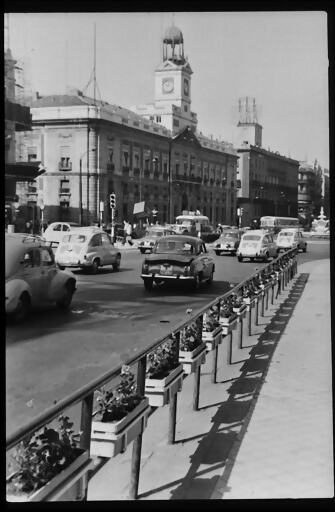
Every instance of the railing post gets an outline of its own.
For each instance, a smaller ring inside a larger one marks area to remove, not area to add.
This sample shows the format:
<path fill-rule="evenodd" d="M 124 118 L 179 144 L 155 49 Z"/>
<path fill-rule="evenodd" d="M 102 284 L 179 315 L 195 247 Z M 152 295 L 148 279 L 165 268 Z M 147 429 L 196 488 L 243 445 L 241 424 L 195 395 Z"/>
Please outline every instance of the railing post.
<path fill-rule="evenodd" d="M 265 292 L 265 288 L 263 288 L 261 294 L 262 299 L 261 304 L 261 315 L 263 318 L 264 314 L 264 300 Z"/>
<path fill-rule="evenodd" d="M 216 383 L 217 371 L 218 350 L 218 347 L 217 345 L 213 351 L 212 367 L 211 380 L 212 383 Z"/>
<path fill-rule="evenodd" d="M 274 301 L 274 289 L 275 285 L 276 284 L 272 283 L 271 288 L 271 305 L 273 305 Z"/>
<path fill-rule="evenodd" d="M 179 393 L 175 392 L 170 398 L 169 411 L 169 419 L 168 440 L 168 444 L 174 444 L 175 440 L 176 421 L 177 401 L 177 394 Z"/>
<path fill-rule="evenodd" d="M 266 310 L 268 310 L 269 294 L 269 288 L 267 285 L 266 292 Z"/>
<path fill-rule="evenodd" d="M 259 294 L 256 298 L 255 309 L 255 325 L 258 326 L 258 316 L 259 300 Z"/>
<path fill-rule="evenodd" d="M 93 408 L 93 403 L 94 393 L 92 392 L 86 397 L 82 400 L 81 407 L 81 416 L 80 427 L 82 434 L 80 440 L 80 447 L 84 450 L 90 450 L 91 435 L 91 431 Z M 88 482 L 87 473 L 84 478 L 82 496 L 82 501 L 87 501 Z M 78 493 L 80 493 L 80 479 L 78 482 Z"/>
<path fill-rule="evenodd" d="M 194 373 L 194 379 L 193 398 L 193 410 L 197 412 L 199 405 L 199 397 L 200 381 L 201 365 L 199 364 Z"/>
<path fill-rule="evenodd" d="M 129 497 L 134 500 L 137 499 L 138 493 L 139 480 L 140 470 L 141 456 L 142 442 L 142 433 L 140 433 L 133 442 L 133 447 L 131 465 L 131 471 L 129 491 Z M 145 389 L 146 362 L 146 356 L 144 356 L 138 361 L 137 382 L 137 392 L 144 397 Z"/>
<path fill-rule="evenodd" d="M 227 362 L 230 366 L 232 363 L 232 344 L 233 336 L 232 331 L 226 336 L 229 336 L 228 346 L 227 357 Z"/>
<path fill-rule="evenodd" d="M 252 299 L 250 299 L 250 305 L 247 306 L 248 312 L 248 334 L 250 337 L 252 333 L 251 330 L 251 325 L 252 309 Z"/>
<path fill-rule="evenodd" d="M 238 314 L 238 324 L 239 334 L 238 332 L 239 338 L 239 348 L 242 349 L 243 347 L 243 318 L 241 313 L 239 316 Z"/>

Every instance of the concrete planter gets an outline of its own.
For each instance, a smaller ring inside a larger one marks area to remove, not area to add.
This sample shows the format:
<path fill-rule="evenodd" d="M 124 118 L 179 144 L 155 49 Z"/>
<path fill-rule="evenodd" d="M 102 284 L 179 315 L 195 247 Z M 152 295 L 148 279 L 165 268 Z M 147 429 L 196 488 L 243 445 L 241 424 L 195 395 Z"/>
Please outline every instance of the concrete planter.
<path fill-rule="evenodd" d="M 220 323 L 222 327 L 222 334 L 225 335 L 229 334 L 231 332 L 236 328 L 237 320 L 237 316 L 238 315 L 234 314 L 229 317 L 220 317 Z"/>
<path fill-rule="evenodd" d="M 182 389 L 184 371 L 183 367 L 180 363 L 176 368 L 171 371 L 165 378 L 159 379 L 146 378 L 145 383 L 145 394 L 149 400 L 149 405 L 157 407 L 163 406 L 169 403 L 171 398 L 174 394 Z"/>
<path fill-rule="evenodd" d="M 254 297 L 247 297 L 243 298 L 243 300 L 246 306 L 252 306 L 250 307 L 254 306 L 256 301 L 256 297 L 252 296 Z"/>
<path fill-rule="evenodd" d="M 233 312 L 237 314 L 239 316 L 237 317 L 244 318 L 246 315 L 247 309 L 245 304 L 243 304 L 243 305 L 237 308 L 235 307 L 233 307 Z"/>
<path fill-rule="evenodd" d="M 219 325 L 212 331 L 203 331 L 202 334 L 202 341 L 206 343 L 206 350 L 209 351 L 214 350 L 222 341 L 222 327 L 223 326 Z"/>
<path fill-rule="evenodd" d="M 187 351 L 179 350 L 179 360 L 183 365 L 183 369 L 186 374 L 190 374 L 194 372 L 199 366 L 205 362 L 206 356 L 206 343 L 203 342 L 192 351 Z"/>
<path fill-rule="evenodd" d="M 127 447 L 139 434 L 143 432 L 146 426 L 150 408 L 148 398 L 144 398 L 132 411 L 119 421 L 112 422 L 92 421 L 92 426 L 90 452 L 93 455 L 105 457 L 113 457 L 125 451 Z"/>
<path fill-rule="evenodd" d="M 87 485 L 87 473 L 92 464 L 92 460 L 90 459 L 88 450 L 85 451 L 78 448 L 78 457 L 67 467 L 57 475 L 44 486 L 31 494 L 22 494 L 18 495 L 12 494 L 7 494 L 7 501 L 14 502 L 26 502 L 49 501 L 80 501 L 84 498 L 86 485 Z"/>

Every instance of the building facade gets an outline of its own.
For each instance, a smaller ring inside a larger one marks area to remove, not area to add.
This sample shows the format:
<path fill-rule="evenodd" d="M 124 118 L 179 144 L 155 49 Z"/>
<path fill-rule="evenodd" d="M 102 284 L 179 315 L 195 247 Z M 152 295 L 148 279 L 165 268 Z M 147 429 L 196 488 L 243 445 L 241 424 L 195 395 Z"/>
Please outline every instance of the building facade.
<path fill-rule="evenodd" d="M 298 181 L 298 208 L 300 220 L 305 227 L 310 228 L 313 221 L 317 217 L 320 212 L 321 206 L 323 206 L 323 198 L 322 200 L 323 192 L 322 188 L 323 186 L 323 173 L 321 168 L 315 159 L 314 165 L 304 162 L 300 162 Z"/>
<path fill-rule="evenodd" d="M 116 192 L 116 203 L 117 221 L 129 220 L 136 221 L 133 212 L 135 203 L 145 202 L 145 209 L 149 217 L 153 209 L 158 210 L 158 222 L 174 222 L 176 216 L 184 210 L 199 210 L 210 218 L 211 223 L 236 224 L 236 173 L 238 156 L 232 144 L 211 139 L 197 132 L 197 117 L 191 110 L 191 68 L 184 54 L 182 31 L 173 26 L 168 29 L 163 39 L 163 63 L 155 70 L 155 112 L 135 107 L 131 110 L 87 97 L 79 91 L 73 91 L 69 94 L 38 97 L 32 102 L 33 132 L 22 133 L 20 145 L 29 160 L 42 160 L 47 171 L 44 177 L 37 182 L 36 190 L 38 197 L 43 197 L 45 218 L 50 222 L 56 220 L 80 220 L 86 225 L 101 219 L 107 224 L 110 220 L 109 195 Z"/>
<path fill-rule="evenodd" d="M 238 207 L 243 208 L 242 226 L 251 226 L 253 219 L 266 215 L 297 217 L 298 211 L 298 177 L 299 161 L 262 148 L 262 127 L 258 122 L 255 98 L 244 97 L 239 99 L 239 107 L 240 117 L 237 127 L 237 151 L 240 158 L 237 173 L 237 181 L 239 186 L 237 203 Z"/>

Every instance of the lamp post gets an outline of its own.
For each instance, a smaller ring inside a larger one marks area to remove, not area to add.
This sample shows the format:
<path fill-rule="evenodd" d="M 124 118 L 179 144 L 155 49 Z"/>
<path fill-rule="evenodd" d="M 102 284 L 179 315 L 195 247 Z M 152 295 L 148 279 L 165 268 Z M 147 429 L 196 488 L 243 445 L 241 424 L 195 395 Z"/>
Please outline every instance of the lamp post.
<path fill-rule="evenodd" d="M 83 153 L 80 157 L 79 164 L 79 225 L 82 226 L 83 218 L 83 213 L 82 194 L 82 161 L 83 157 L 89 153 L 89 151 L 95 152 L 95 148 L 91 148 Z M 87 176 L 87 181 L 89 178 L 87 174 Z"/>

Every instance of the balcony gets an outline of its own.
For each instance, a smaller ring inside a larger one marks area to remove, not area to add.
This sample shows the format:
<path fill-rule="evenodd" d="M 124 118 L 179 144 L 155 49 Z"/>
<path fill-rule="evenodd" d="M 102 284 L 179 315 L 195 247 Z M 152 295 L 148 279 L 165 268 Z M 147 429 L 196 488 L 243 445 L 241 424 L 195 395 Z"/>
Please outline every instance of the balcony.
<path fill-rule="evenodd" d="M 71 195 L 70 188 L 62 188 L 60 189 L 59 190 L 59 195 L 62 196 L 69 196 Z"/>
<path fill-rule="evenodd" d="M 134 168 L 133 172 L 134 174 L 134 176 L 140 176 L 140 172 L 141 172 L 139 168 Z"/>
<path fill-rule="evenodd" d="M 129 176 L 129 170 L 130 170 L 128 166 L 123 166 L 122 169 L 122 173 L 127 175 L 128 174 Z"/>
<path fill-rule="evenodd" d="M 106 167 L 107 169 L 107 171 L 114 171 L 115 167 L 114 163 L 108 162 Z"/>
<path fill-rule="evenodd" d="M 149 178 L 150 176 L 150 170 L 148 169 L 144 169 L 144 176 L 145 178 Z"/>
<path fill-rule="evenodd" d="M 64 162 L 60 161 L 58 165 L 59 172 L 60 171 L 71 171 L 72 169 L 72 163 L 71 161 L 67 162 Z"/>

